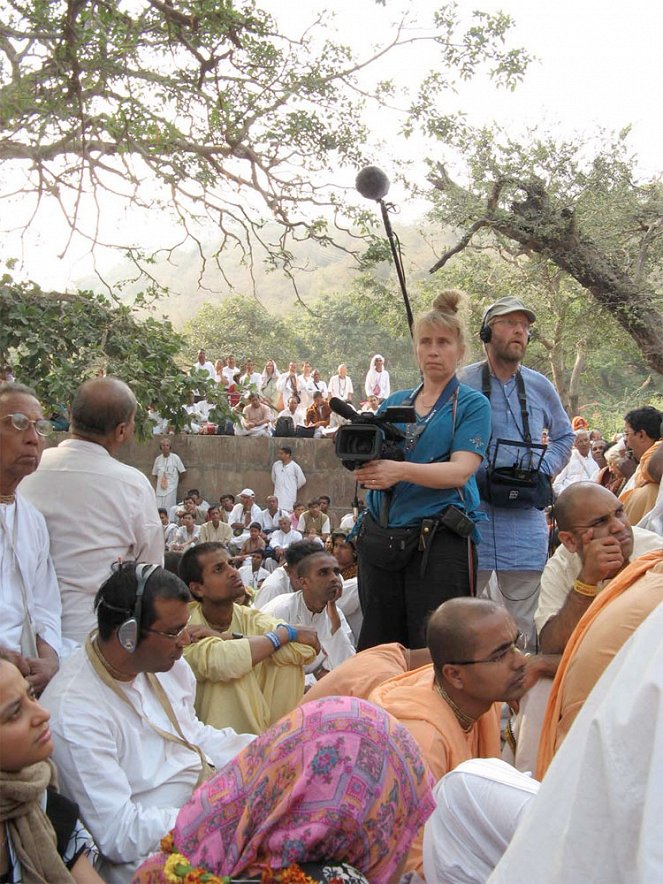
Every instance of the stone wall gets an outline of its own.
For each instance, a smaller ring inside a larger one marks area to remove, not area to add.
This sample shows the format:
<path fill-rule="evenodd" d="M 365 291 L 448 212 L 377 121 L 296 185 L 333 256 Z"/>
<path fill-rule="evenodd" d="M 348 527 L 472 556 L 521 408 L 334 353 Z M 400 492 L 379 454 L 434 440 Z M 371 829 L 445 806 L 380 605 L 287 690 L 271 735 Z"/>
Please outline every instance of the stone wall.
<path fill-rule="evenodd" d="M 187 470 L 186 475 L 179 488 L 180 494 L 190 488 L 198 488 L 205 499 L 218 501 L 221 494 L 227 492 L 236 495 L 244 486 L 255 490 L 257 503 L 264 505 L 265 496 L 272 493 L 271 466 L 277 458 L 277 450 L 282 444 L 292 448 L 293 456 L 306 475 L 307 482 L 300 492 L 300 499 L 304 502 L 321 494 L 328 494 L 332 500 L 332 510 L 339 515 L 349 511 L 354 494 L 353 474 L 344 468 L 336 457 L 333 440 L 323 439 L 256 438 L 225 436 L 203 436 L 180 434 L 171 437 L 172 450 L 180 456 Z M 119 459 L 136 467 L 151 479 L 151 472 L 155 457 L 159 454 L 159 439 L 155 438 L 146 442 L 134 441 L 120 450 Z M 67 434 L 54 434 L 51 445 L 65 439 Z"/>

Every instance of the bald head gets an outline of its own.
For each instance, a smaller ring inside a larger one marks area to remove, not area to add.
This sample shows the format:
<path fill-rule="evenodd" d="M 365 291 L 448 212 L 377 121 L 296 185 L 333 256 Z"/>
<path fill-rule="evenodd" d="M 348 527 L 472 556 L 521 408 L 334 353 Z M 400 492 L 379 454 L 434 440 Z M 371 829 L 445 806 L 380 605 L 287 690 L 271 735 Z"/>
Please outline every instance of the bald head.
<path fill-rule="evenodd" d="M 427 623 L 426 642 L 433 663 L 439 672 L 445 664 L 454 661 L 472 659 L 475 653 L 478 639 L 478 628 L 481 622 L 504 610 L 492 600 L 466 597 L 449 599 L 435 610 Z"/>
<path fill-rule="evenodd" d="M 589 504 L 598 503 L 605 503 L 614 507 L 618 504 L 618 500 L 614 494 L 602 486 L 590 481 L 581 481 L 568 486 L 559 496 L 553 507 L 554 516 L 559 530 L 564 531 L 572 531 L 578 522 L 584 522 L 581 517 Z"/>
<path fill-rule="evenodd" d="M 92 378 L 83 383 L 76 392 L 72 406 L 71 421 L 71 432 L 76 436 L 99 442 L 115 437 L 120 429 L 131 425 L 136 409 L 136 399 L 128 385 L 116 377 Z M 124 433 L 129 439 L 131 433 Z M 118 441 L 128 441 L 127 437 Z"/>

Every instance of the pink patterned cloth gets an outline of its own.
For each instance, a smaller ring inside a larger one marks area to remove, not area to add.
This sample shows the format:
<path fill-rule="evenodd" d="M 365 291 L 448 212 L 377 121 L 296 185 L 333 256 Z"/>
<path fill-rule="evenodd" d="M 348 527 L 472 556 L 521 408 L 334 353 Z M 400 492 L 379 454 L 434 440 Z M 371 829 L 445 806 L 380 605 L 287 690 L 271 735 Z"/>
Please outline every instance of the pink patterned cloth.
<path fill-rule="evenodd" d="M 301 705 L 258 738 L 197 791 L 179 813 L 173 833 L 175 847 L 191 864 L 220 875 L 259 874 L 265 868 L 277 869 L 304 862 L 344 861 L 355 867 L 374 884 L 390 884 L 414 838 L 435 807 L 431 792 L 433 780 L 410 733 L 384 710 L 356 697 L 331 697 Z M 164 881 L 162 871 L 166 856 L 161 854 L 144 862 L 133 880 L 138 884 L 154 884 Z"/>

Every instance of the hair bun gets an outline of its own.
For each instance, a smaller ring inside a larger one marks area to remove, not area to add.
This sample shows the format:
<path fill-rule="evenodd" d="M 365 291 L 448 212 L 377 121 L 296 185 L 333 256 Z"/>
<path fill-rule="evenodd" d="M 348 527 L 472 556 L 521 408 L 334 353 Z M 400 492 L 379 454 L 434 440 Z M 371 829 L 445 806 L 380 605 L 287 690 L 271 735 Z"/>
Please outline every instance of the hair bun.
<path fill-rule="evenodd" d="M 457 314 L 460 303 L 465 296 L 464 292 L 458 289 L 447 289 L 440 292 L 435 298 L 432 305 L 432 309 L 439 312 Z"/>

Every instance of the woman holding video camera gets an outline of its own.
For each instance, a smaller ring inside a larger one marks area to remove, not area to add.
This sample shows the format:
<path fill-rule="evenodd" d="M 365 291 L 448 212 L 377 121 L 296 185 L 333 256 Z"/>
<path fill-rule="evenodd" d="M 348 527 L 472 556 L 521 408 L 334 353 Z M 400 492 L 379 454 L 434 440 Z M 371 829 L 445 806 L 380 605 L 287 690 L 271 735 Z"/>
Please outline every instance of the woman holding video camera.
<path fill-rule="evenodd" d="M 403 460 L 374 460 L 356 469 L 355 477 L 367 490 L 367 511 L 358 533 L 359 591 L 364 619 L 357 650 L 388 642 L 398 642 L 410 648 L 424 647 L 427 615 L 448 598 L 473 594 L 476 571 L 474 544 L 479 538 L 475 523 L 481 519 L 475 474 L 481 464 L 490 434 L 490 405 L 485 396 L 458 382 L 455 371 L 464 354 L 464 330 L 457 311 L 462 293 L 451 289 L 438 294 L 430 310 L 414 318 L 413 335 L 416 355 L 423 381 L 416 389 L 396 392 L 381 405 L 379 415 L 389 406 L 414 406 L 416 422 L 396 425 L 405 435 L 399 444 Z"/>

